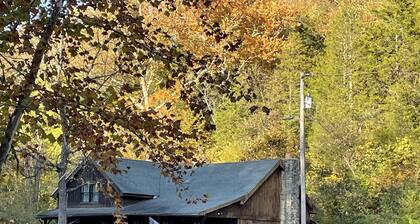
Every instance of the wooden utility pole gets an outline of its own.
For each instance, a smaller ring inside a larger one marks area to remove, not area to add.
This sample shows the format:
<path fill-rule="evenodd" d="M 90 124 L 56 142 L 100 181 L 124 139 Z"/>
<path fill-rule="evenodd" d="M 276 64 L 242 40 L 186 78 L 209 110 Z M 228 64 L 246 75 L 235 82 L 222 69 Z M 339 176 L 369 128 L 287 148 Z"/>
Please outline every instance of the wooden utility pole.
<path fill-rule="evenodd" d="M 307 74 L 305 73 L 301 73 L 300 76 L 300 117 L 299 121 L 300 125 L 299 141 L 300 159 L 300 223 L 302 224 L 306 224 L 306 187 L 305 166 L 305 127 L 304 128 L 305 122 L 305 106 L 304 83 L 304 79 Z"/>

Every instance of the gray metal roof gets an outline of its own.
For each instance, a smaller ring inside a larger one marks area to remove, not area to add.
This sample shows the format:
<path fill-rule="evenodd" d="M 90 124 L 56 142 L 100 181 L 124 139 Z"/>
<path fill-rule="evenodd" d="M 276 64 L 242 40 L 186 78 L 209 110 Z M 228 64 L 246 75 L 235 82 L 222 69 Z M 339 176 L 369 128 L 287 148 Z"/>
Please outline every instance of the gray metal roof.
<path fill-rule="evenodd" d="M 150 162 L 134 160 L 121 160 L 119 166 L 123 169 L 127 166 L 131 167 L 126 174 L 120 175 L 115 175 L 107 174 L 115 183 L 118 187 L 127 192 L 140 192 L 143 194 L 146 192 L 158 196 L 152 199 L 143 200 L 123 208 L 124 215 L 159 216 L 201 216 L 242 200 L 246 200 L 268 177 L 280 164 L 280 160 L 268 160 L 252 161 L 236 163 L 225 163 L 205 165 L 194 169 L 194 173 L 183 178 L 185 182 L 184 186 L 188 187 L 188 191 L 183 193 L 181 199 L 177 193 L 177 186 L 166 177 L 161 176 L 159 168 L 155 166 Z M 69 217 L 76 216 L 89 216 L 112 215 L 113 208 L 93 208 L 73 209 L 68 209 Z M 188 204 L 184 199 L 194 197 L 200 197 L 204 194 L 208 195 L 208 199 L 206 203 L 199 202 L 196 204 Z M 52 210 L 38 215 L 39 218 L 56 217 L 58 211 Z"/>
<path fill-rule="evenodd" d="M 138 195 L 157 196 L 159 193 L 160 170 L 152 162 L 140 160 L 119 159 L 118 165 L 118 169 L 122 171 L 122 172 L 118 174 L 114 174 L 110 172 L 105 173 L 106 177 L 115 184 L 122 195 L 129 194 L 134 195 Z"/>

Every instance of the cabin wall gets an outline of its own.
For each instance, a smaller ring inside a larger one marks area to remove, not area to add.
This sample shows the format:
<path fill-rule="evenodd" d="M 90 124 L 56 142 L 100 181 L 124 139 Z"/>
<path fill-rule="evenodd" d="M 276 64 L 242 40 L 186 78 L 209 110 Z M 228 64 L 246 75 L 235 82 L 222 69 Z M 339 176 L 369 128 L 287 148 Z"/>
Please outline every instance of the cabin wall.
<path fill-rule="evenodd" d="M 180 217 L 175 216 L 173 217 L 152 217 L 160 224 L 238 224 L 237 219 L 221 219 L 217 218 L 209 219 L 203 219 L 203 217 Z M 103 216 L 99 216 L 95 217 L 87 217 L 73 218 L 69 218 L 68 222 L 74 222 L 80 224 L 113 224 L 115 220 L 112 216 L 105 217 Z M 129 224 L 149 224 L 149 216 L 135 216 L 133 217 L 129 217 L 124 220 Z"/>
<path fill-rule="evenodd" d="M 238 224 L 263 224 L 280 223 L 280 211 L 281 175 L 281 167 L 274 172 L 248 200 L 244 205 L 240 205 L 239 202 L 230 206 L 223 208 L 209 214 L 208 217 L 231 218 L 239 218 Z"/>
<path fill-rule="evenodd" d="M 104 183 L 106 182 L 104 176 L 99 172 L 92 166 L 87 166 L 80 170 L 74 176 L 73 181 L 71 181 L 67 184 L 68 192 L 68 208 L 82 208 L 105 207 L 109 207 L 113 206 L 112 200 L 104 194 L 99 190 L 99 198 L 98 202 L 94 202 L 90 203 L 81 202 L 81 186 L 85 183 L 94 183 L 99 182 Z"/>
<path fill-rule="evenodd" d="M 68 218 L 68 222 L 67 223 L 87 224 L 114 224 L 115 220 L 112 216 L 97 216 L 93 217 L 88 217 L 72 218 Z M 54 224 L 57 222 L 53 222 L 50 224 Z M 138 223 L 134 223 L 132 224 L 136 224 Z M 144 222 L 147 224 L 149 223 Z M 129 224 L 131 224 L 130 222 Z"/>
<path fill-rule="evenodd" d="M 278 221 L 267 221 L 257 220 L 253 220 L 239 219 L 238 222 L 238 224 L 277 224 L 280 222 Z"/>

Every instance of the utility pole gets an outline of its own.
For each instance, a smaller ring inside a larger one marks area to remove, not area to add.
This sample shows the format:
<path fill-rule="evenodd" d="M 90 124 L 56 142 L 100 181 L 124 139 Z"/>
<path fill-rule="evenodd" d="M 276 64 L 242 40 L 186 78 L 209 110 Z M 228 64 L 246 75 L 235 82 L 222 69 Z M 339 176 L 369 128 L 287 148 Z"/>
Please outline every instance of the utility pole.
<path fill-rule="evenodd" d="M 305 166 L 305 126 L 304 128 L 305 122 L 305 105 L 304 84 L 304 78 L 308 75 L 305 73 L 301 73 L 300 76 L 300 117 L 299 121 L 300 125 L 299 134 L 299 139 L 300 161 L 300 223 L 302 224 L 306 224 L 306 189 Z"/>

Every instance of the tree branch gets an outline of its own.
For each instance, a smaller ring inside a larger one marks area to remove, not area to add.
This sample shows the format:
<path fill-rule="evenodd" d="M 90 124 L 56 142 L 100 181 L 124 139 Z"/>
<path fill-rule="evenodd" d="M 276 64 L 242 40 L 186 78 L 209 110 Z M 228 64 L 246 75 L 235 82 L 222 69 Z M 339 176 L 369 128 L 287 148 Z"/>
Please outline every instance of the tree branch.
<path fill-rule="evenodd" d="M 35 81 L 39 71 L 41 62 L 42 62 L 44 55 L 48 48 L 47 47 L 54 30 L 56 24 L 62 7 L 62 1 L 60 0 L 54 2 L 53 10 L 51 16 L 48 21 L 44 31 L 37 45 L 34 53 L 29 71 L 29 73 L 25 75 L 25 79 L 26 83 L 22 96 L 18 103 L 18 105 L 13 112 L 9 118 L 8 123 L 1 140 L 0 151 L 0 173 L 1 173 L 3 164 L 4 164 L 10 151 L 13 139 L 19 125 L 22 116 L 24 112 L 27 107 L 32 102 L 31 94 L 34 88 Z"/>

